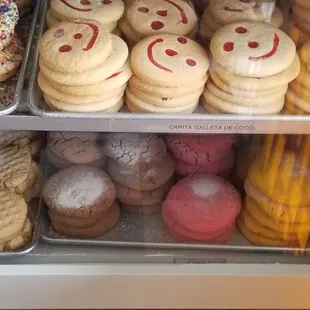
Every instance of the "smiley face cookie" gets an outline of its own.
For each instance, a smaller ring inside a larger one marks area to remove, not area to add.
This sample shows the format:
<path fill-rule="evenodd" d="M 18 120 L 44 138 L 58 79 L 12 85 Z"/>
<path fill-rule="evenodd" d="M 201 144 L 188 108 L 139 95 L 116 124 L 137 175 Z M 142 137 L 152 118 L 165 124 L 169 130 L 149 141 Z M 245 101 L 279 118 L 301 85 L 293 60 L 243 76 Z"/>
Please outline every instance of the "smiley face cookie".
<path fill-rule="evenodd" d="M 293 41 L 283 32 L 277 28 L 266 23 L 254 22 L 240 22 L 225 26 L 216 32 L 211 41 L 210 49 L 214 60 L 226 69 L 235 74 L 248 77 L 265 77 L 277 74 L 286 69 L 293 61 L 296 54 L 296 49 Z"/>
<path fill-rule="evenodd" d="M 116 21 L 120 19 L 123 14 L 124 8 L 124 4 L 122 0 L 51 0 L 51 6 L 54 15 L 57 19 L 62 20 L 72 21 L 75 19 L 89 19 L 98 21 L 104 24 L 109 24 Z"/>
<path fill-rule="evenodd" d="M 199 44 L 188 38 L 181 36 L 164 34 L 146 38 L 139 42 L 133 49 L 131 55 L 131 63 L 133 71 L 140 79 L 151 84 L 155 84 L 159 86 L 174 87 L 186 85 L 188 84 L 189 78 L 193 84 L 195 80 L 201 80 L 205 75 L 209 67 L 209 59 L 207 53 Z"/>
<path fill-rule="evenodd" d="M 135 0 L 128 8 L 126 18 L 133 29 L 144 36 L 149 36 L 161 33 L 167 33 L 181 35 L 188 35 L 195 27 L 198 20 L 194 10 L 188 3 L 187 1 L 175 0 L 159 0 L 155 1 L 151 0 Z"/>
<path fill-rule="evenodd" d="M 82 20 L 76 20 L 72 23 L 67 23 L 67 22 L 58 24 L 57 27 L 50 28 L 42 37 L 40 43 L 40 57 L 46 66 L 53 70 L 69 73 L 79 73 L 93 68 L 103 63 L 108 57 L 112 50 L 112 42 L 110 34 L 102 24 L 96 21 Z"/>

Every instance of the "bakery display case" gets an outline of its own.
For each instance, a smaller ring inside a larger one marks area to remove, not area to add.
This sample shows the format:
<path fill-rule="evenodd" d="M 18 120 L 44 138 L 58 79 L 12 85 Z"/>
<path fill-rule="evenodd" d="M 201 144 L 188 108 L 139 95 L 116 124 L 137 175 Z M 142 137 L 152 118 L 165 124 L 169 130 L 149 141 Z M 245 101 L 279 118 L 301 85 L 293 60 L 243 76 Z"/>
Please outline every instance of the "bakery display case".
<path fill-rule="evenodd" d="M 309 81 L 310 29 L 309 24 L 310 6 L 307 0 L 259 1 L 225 0 L 41 0 L 25 1 L 1 0 L 0 8 L 0 184 L 0 309 L 309 309 L 308 288 L 310 284 L 309 256 L 310 252 L 309 184 L 310 180 L 310 85 Z"/>

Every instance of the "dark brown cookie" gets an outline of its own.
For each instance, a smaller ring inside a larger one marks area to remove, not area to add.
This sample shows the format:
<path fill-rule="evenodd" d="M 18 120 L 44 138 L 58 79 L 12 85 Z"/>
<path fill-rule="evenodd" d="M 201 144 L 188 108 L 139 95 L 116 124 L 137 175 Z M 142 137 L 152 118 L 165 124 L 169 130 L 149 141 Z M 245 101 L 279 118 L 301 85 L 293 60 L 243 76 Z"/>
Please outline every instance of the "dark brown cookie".
<path fill-rule="evenodd" d="M 79 217 L 88 217 L 91 215 L 100 214 L 103 210 L 107 209 L 111 206 L 115 199 L 116 194 L 115 187 L 111 180 L 106 173 L 99 169 L 89 166 L 77 165 L 65 169 L 58 172 L 48 179 L 43 189 L 43 198 L 48 207 L 58 213 L 66 216 Z"/>
<path fill-rule="evenodd" d="M 115 227 L 119 219 L 120 213 L 119 206 L 115 203 L 109 210 L 107 214 L 94 224 L 83 228 L 73 227 L 56 221 L 52 222 L 53 229 L 57 232 L 63 235 L 76 238 L 95 238 L 100 236 L 106 233 Z"/>
<path fill-rule="evenodd" d="M 140 206 L 136 206 L 125 204 L 121 204 L 122 208 L 132 213 L 136 213 L 140 214 L 149 215 L 155 214 L 161 212 L 162 207 L 162 203 L 156 203 L 156 204 Z"/>
<path fill-rule="evenodd" d="M 128 168 L 135 168 L 141 170 L 145 170 L 162 161 L 163 156 L 167 153 L 167 149 L 164 141 L 155 134 L 133 133 L 109 133 L 103 136 L 103 142 L 106 155 L 117 162 L 117 165 Z"/>
<path fill-rule="evenodd" d="M 118 165 L 116 161 L 110 160 L 108 164 L 108 172 L 114 182 L 135 190 L 142 191 L 151 191 L 155 189 L 164 185 L 172 176 L 174 172 L 174 164 L 171 156 L 167 153 L 162 159 L 162 161 L 155 166 L 147 170 L 139 170 L 131 168 L 125 168 L 119 165 Z"/>

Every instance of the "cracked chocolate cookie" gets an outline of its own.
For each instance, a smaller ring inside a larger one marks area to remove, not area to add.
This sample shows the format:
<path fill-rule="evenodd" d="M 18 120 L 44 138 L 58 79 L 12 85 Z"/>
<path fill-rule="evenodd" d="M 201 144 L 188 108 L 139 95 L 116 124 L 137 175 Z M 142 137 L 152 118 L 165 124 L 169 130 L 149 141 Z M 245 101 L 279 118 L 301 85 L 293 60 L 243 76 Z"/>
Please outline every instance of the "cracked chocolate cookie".
<path fill-rule="evenodd" d="M 138 170 L 146 170 L 155 165 L 163 160 L 163 156 L 168 152 L 164 141 L 155 134 L 133 133 L 108 133 L 103 137 L 105 154 L 115 161 L 116 161 L 119 166 L 126 168 L 138 168 Z"/>

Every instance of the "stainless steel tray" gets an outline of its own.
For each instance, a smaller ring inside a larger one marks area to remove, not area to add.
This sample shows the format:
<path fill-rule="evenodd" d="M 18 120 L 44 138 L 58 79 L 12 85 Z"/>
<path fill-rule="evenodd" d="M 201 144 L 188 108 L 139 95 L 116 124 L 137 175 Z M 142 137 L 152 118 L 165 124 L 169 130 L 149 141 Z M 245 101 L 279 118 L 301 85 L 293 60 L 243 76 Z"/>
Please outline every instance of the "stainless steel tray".
<path fill-rule="evenodd" d="M 21 102 L 22 95 L 24 87 L 25 78 L 28 61 L 30 54 L 33 39 L 40 7 L 41 0 L 35 0 L 35 7 L 32 13 L 31 21 L 30 26 L 28 32 L 27 40 L 21 66 L 19 70 L 16 78 L 14 78 L 10 81 L 5 82 L 2 84 L 11 89 L 10 93 L 14 96 L 13 97 L 10 104 L 0 105 L 0 116 L 10 114 L 16 110 L 19 106 Z"/>

